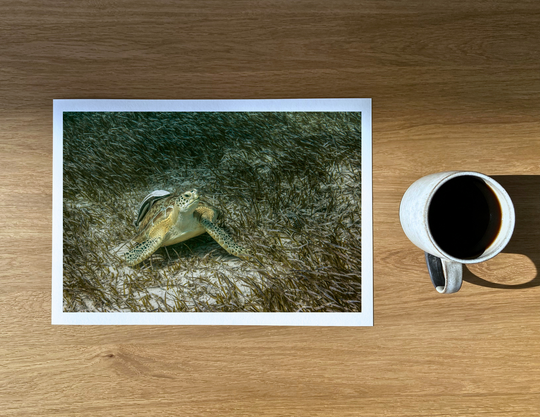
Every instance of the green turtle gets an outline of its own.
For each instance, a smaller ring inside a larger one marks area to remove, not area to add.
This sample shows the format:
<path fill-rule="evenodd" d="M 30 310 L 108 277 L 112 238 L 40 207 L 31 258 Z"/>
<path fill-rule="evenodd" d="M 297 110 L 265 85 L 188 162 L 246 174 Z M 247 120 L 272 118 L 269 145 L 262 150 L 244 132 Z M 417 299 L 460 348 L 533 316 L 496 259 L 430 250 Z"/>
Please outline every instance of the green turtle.
<path fill-rule="evenodd" d="M 235 256 L 249 255 L 249 251 L 236 243 L 228 233 L 213 223 L 219 216 L 217 209 L 200 202 L 200 197 L 196 188 L 182 193 L 173 194 L 163 190 L 157 190 L 147 196 L 141 204 L 138 216 L 134 223 L 139 230 L 133 239 L 138 244 L 124 255 L 127 264 L 133 266 L 150 257 L 159 247 L 171 245 L 184 241 L 207 232 L 213 238 L 228 252 Z"/>

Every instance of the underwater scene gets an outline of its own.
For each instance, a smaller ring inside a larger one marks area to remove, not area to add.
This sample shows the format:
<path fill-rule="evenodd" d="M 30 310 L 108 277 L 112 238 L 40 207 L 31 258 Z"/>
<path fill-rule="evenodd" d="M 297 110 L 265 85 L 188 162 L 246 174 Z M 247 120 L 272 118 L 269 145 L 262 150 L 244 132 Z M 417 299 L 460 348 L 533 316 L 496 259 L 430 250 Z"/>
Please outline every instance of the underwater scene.
<path fill-rule="evenodd" d="M 63 112 L 63 312 L 361 312 L 361 112 Z"/>

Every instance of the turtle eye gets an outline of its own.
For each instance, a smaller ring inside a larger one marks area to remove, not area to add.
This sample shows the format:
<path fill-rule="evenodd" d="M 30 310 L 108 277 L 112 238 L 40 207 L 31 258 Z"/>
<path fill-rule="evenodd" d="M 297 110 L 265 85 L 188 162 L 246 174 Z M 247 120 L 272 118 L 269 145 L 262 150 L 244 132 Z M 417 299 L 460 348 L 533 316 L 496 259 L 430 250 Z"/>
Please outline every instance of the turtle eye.
<path fill-rule="evenodd" d="M 185 192 L 184 197 L 189 198 L 190 194 L 191 193 L 186 193 Z"/>

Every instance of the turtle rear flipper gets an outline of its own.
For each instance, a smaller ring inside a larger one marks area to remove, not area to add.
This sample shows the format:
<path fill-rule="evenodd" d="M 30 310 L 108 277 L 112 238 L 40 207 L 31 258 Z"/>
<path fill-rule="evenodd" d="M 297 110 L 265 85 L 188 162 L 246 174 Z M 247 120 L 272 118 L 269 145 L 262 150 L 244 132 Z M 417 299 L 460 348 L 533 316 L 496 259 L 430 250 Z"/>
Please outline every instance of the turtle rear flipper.
<path fill-rule="evenodd" d="M 251 252 L 247 249 L 236 243 L 233 239 L 227 232 L 210 221 L 202 217 L 200 220 L 201 225 L 205 228 L 206 232 L 229 253 L 235 256 L 239 257 L 242 255 L 251 255 Z"/>
<path fill-rule="evenodd" d="M 163 240 L 163 236 L 159 236 L 157 237 L 150 238 L 140 243 L 134 248 L 126 253 L 124 256 L 127 264 L 133 266 L 143 261 L 149 257 L 160 247 Z"/>

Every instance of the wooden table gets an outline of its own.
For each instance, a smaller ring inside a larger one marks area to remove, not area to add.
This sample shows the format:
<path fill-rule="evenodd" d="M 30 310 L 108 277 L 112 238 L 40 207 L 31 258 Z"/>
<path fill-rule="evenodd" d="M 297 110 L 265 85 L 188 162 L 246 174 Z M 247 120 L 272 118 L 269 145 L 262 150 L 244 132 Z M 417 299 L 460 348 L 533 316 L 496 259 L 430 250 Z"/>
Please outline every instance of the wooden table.
<path fill-rule="evenodd" d="M 540 416 L 540 203 L 540 3 L 532 1 L 273 1 L 255 2 L 183 1 L 1 2 L 0 9 L 0 156 L 2 287 L 0 294 L 0 414 L 4 416 L 218 415 L 395 416 Z M 365 97 L 373 98 L 375 328 L 185 327 L 50 326 L 51 293 L 52 102 L 53 98 L 199 99 L 254 98 L 324 98 Z M 476 170 L 498 178 L 514 199 L 518 218 L 514 237 L 504 254 L 467 271 L 462 291 L 452 296 L 439 296 L 430 284 L 421 253 L 404 236 L 397 217 L 401 196 L 412 182 L 425 174 L 445 170 Z"/>

